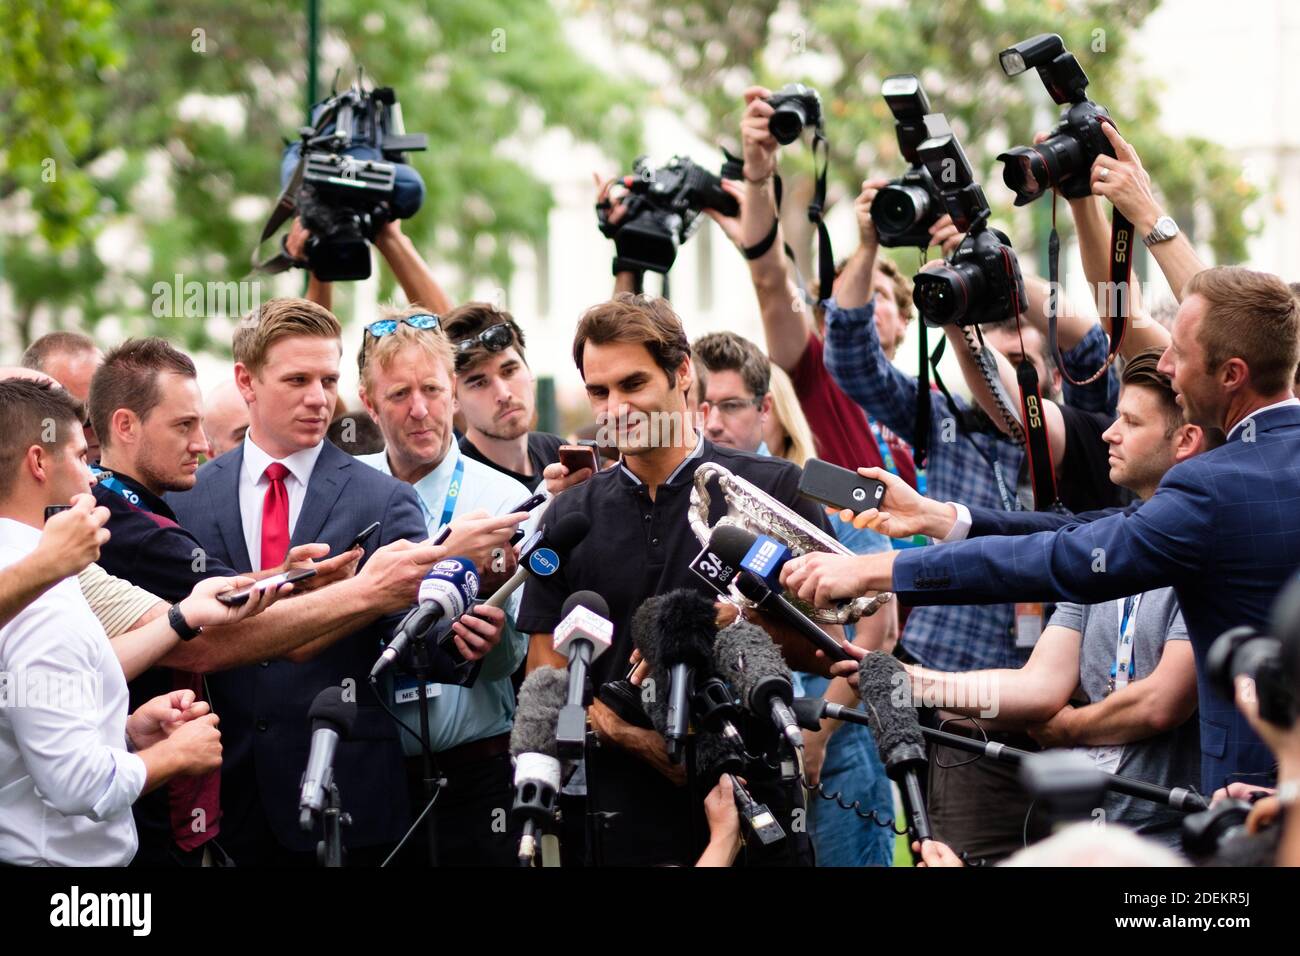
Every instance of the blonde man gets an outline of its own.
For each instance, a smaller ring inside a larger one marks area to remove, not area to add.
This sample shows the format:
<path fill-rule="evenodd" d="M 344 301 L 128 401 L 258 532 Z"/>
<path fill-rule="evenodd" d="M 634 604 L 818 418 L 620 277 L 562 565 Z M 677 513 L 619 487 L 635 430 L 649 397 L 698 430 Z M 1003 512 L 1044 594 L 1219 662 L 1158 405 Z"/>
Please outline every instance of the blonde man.
<path fill-rule="evenodd" d="M 361 401 L 384 435 L 385 450 L 357 459 L 412 486 L 419 499 L 427 533 L 434 537 L 455 520 L 457 530 L 448 541 L 456 555 L 470 558 L 485 577 L 479 596 L 491 594 L 515 567 L 510 537 L 529 514 L 510 512 L 531 495 L 522 483 L 462 453 L 454 437 L 454 350 L 442 331 L 440 318 L 418 307 L 386 310 L 366 328 L 358 359 Z M 431 745 L 447 783 L 435 809 L 440 863 L 450 865 L 512 865 L 519 836 L 498 827 L 499 810 L 513 800 L 509 742 L 515 702 L 511 676 L 527 655 L 527 638 L 513 626 L 520 599 L 518 591 L 507 601 L 506 612 L 484 605 L 452 626 L 451 640 L 464 657 L 473 649 L 485 653 L 474 686 L 440 686 L 427 702 Z M 383 691 L 410 726 L 419 724 L 418 684 L 401 677 Z M 424 802 L 422 759 L 417 740 L 404 739 L 411 801 Z M 417 842 L 407 859 L 421 860 L 425 844 Z"/>

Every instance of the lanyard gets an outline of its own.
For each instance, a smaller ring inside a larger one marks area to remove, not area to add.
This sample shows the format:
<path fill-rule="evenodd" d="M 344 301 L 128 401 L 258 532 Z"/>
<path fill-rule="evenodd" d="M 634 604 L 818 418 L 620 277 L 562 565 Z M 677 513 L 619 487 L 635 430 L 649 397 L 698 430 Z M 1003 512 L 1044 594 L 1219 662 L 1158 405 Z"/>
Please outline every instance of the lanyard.
<path fill-rule="evenodd" d="M 872 416 L 867 416 L 870 429 L 876 441 L 885 469 L 894 475 L 899 477 L 899 472 L 896 466 L 889 444 L 885 439 L 878 423 Z"/>
<path fill-rule="evenodd" d="M 1127 685 L 1133 678 L 1135 667 L 1133 653 L 1137 611 L 1141 595 L 1125 597 L 1123 604 L 1117 604 L 1118 632 L 1116 654 L 1110 673 L 1109 690 L 1112 692 Z"/>
<path fill-rule="evenodd" d="M 441 519 L 438 526 L 440 528 L 445 527 L 451 521 L 456 505 L 464 472 L 464 457 L 458 458 L 444 501 Z"/>
<path fill-rule="evenodd" d="M 126 500 L 129 504 L 138 509 L 153 514 L 152 509 L 146 505 L 138 494 L 130 489 L 110 471 L 95 468 L 93 471 L 98 485 L 116 494 Z"/>

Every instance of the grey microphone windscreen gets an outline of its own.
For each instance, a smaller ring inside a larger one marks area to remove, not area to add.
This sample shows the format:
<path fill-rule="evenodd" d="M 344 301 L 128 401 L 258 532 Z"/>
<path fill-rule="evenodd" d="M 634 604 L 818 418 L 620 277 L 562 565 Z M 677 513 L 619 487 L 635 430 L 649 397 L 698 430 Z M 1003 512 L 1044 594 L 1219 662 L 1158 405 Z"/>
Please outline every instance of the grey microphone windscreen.
<path fill-rule="evenodd" d="M 538 753 L 558 759 L 556 729 L 559 713 L 566 703 L 568 679 L 566 670 L 543 665 L 529 674 L 520 688 L 510 740 L 510 752 L 513 757 L 523 753 Z"/>
<path fill-rule="evenodd" d="M 901 663 L 891 655 L 880 651 L 871 651 L 859 664 L 859 693 L 882 759 L 888 769 L 893 769 L 904 762 L 925 760 L 925 745 L 913 699 L 911 680 Z"/>
<path fill-rule="evenodd" d="M 754 688 L 764 681 L 773 677 L 783 678 L 788 683 L 793 677 L 779 649 L 762 628 L 743 618 L 738 619 L 719 632 L 714 648 L 714 660 L 718 674 L 730 683 L 741 700 L 749 701 Z"/>

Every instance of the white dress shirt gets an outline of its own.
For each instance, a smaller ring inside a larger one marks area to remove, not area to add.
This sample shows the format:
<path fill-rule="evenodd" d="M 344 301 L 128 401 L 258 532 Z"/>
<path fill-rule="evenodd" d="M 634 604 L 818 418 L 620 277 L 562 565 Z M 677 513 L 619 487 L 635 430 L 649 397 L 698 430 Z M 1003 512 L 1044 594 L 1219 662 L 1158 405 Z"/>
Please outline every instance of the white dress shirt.
<path fill-rule="evenodd" d="M 281 459 L 275 459 L 257 445 L 248 433 L 244 440 L 242 465 L 239 480 L 239 501 L 242 525 L 251 569 L 261 570 L 261 543 L 262 511 L 269 480 L 265 474 L 266 469 L 273 461 L 278 461 L 290 471 L 284 480 L 289 504 L 289 533 L 292 537 L 305 497 L 311 475 L 323 447 L 324 442 Z"/>
<path fill-rule="evenodd" d="M 138 842 L 130 807 L 141 794 L 147 777 L 144 761 L 127 750 L 128 691 L 125 676 L 102 627 L 85 600 L 74 576 L 59 582 L 0 629 L 0 862 L 17 865 L 125 866 L 135 854 Z M 13 564 L 34 550 L 40 539 L 39 529 L 0 517 L 0 568 Z"/>

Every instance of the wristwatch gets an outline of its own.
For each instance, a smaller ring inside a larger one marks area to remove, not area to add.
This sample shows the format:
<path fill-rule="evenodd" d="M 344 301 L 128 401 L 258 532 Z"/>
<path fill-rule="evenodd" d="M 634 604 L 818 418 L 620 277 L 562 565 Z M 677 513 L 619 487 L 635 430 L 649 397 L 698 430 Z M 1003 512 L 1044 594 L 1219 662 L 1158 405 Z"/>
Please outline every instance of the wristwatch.
<path fill-rule="evenodd" d="M 1145 246 L 1150 247 L 1157 243 L 1169 240 L 1178 235 L 1180 230 L 1173 218 L 1167 215 L 1163 215 L 1157 219 L 1151 232 L 1142 238 Z"/>
<path fill-rule="evenodd" d="M 178 603 L 171 605 L 168 612 L 168 623 L 182 641 L 189 641 L 203 632 L 203 627 L 192 627 L 185 619 Z"/>

